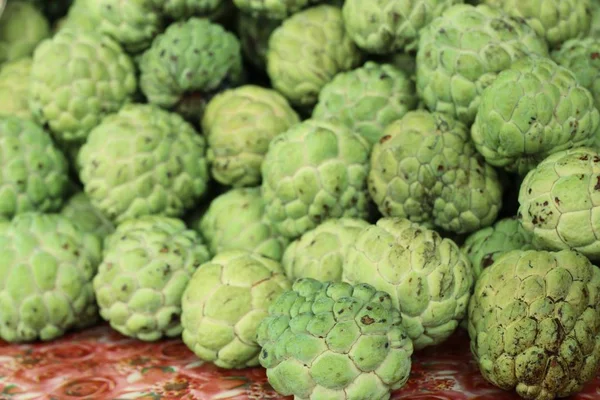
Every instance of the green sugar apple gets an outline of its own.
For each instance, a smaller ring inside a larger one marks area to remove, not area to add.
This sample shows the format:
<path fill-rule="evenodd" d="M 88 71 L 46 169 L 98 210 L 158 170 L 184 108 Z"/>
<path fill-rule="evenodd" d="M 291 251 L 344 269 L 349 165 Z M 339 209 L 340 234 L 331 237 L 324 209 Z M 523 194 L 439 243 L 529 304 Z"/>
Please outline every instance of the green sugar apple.
<path fill-rule="evenodd" d="M 469 332 L 472 352 L 485 379 L 504 390 L 515 390 L 523 399 L 549 400 L 574 394 L 581 390 L 583 385 L 595 377 L 600 366 L 600 270 L 581 254 L 570 250 L 555 252 L 513 250 L 502 256 L 489 268 L 484 271 L 476 284 L 474 293 L 469 305 Z"/>
<path fill-rule="evenodd" d="M 107 115 L 117 111 L 125 104 L 130 102 L 137 89 L 137 85 L 133 61 L 115 41 L 98 33 L 92 32 L 82 32 L 65 29 L 56 34 L 50 39 L 43 41 L 35 50 L 31 67 L 30 96 L 30 107 L 35 119 L 47 126 L 58 140 L 79 143 L 85 141 L 90 131 Z"/>
<path fill-rule="evenodd" d="M 207 156 L 213 178 L 221 184 L 237 187 L 258 185 L 261 181 L 261 166 L 270 142 L 274 137 L 300 122 L 299 117 L 282 95 L 273 90 L 254 85 L 246 85 L 233 89 L 224 91 L 212 98 L 206 108 L 202 122 L 202 130 L 208 145 Z"/>
<path fill-rule="evenodd" d="M 265 203 L 266 214 L 280 234 L 293 240 L 328 219 L 346 217 L 365 219 L 368 215 L 369 203 L 366 179 L 369 168 L 369 145 L 364 138 L 341 124 L 308 119 L 292 128 L 272 140 L 262 165 L 262 191 Z"/>
<path fill-rule="evenodd" d="M 6 226 L 0 230 L 0 247 L 2 251 L 0 262 L 0 339 L 10 342 L 25 342 L 37 340 L 47 341 L 58 338 L 70 329 L 87 327 L 97 320 L 97 309 L 92 285 L 92 281 L 101 259 L 101 242 L 99 238 L 81 231 L 65 217 L 55 214 L 44 214 L 37 212 L 27 212 L 17 216 Z"/>
<path fill-rule="evenodd" d="M 114 224 L 94 206 L 84 192 L 75 192 L 65 203 L 59 213 L 66 217 L 83 232 L 96 235 L 102 239 L 114 232 Z"/>
<path fill-rule="evenodd" d="M 367 284 L 352 285 L 345 283 L 320 282 L 306 277 L 295 282 L 291 290 L 284 293 L 269 307 L 269 314 L 258 327 L 257 341 L 262 347 L 259 362 L 266 369 L 269 382 L 276 391 L 283 395 L 293 395 L 296 400 L 323 399 L 349 400 L 358 399 L 389 400 L 391 391 L 403 387 L 410 374 L 413 345 L 401 325 L 402 318 L 393 305 L 389 294 L 379 291 Z"/>
<path fill-rule="evenodd" d="M 280 92 L 289 100 L 291 104 L 300 107 L 312 107 L 317 103 L 319 93 L 326 84 L 331 81 L 336 74 L 358 67 L 364 57 L 345 31 L 341 9 L 331 5 L 324 4 L 309 8 L 295 14 L 286 20 L 272 32 L 269 40 L 267 56 L 267 72 L 272 84 L 273 88 Z"/>
<path fill-rule="evenodd" d="M 327 0 L 287 0 L 283 1 L 279 0 L 233 0 L 234 5 L 243 13 L 247 14 L 254 17 L 265 17 L 274 20 L 283 20 L 309 6 L 324 2 Z"/>
<path fill-rule="evenodd" d="M 269 40 L 273 31 L 280 25 L 282 21 L 269 19 L 265 17 L 254 17 L 251 15 L 243 13 L 239 13 L 237 23 L 237 31 L 243 54 L 246 60 L 255 67 L 262 71 L 266 70 L 266 62 Z"/>
<path fill-rule="evenodd" d="M 201 217 L 195 227 L 201 234 L 206 241 L 209 249 L 213 256 L 229 250 L 242 250 L 261 255 L 279 261 L 289 241 L 277 233 L 273 225 L 265 216 L 265 202 L 262 197 L 260 187 L 253 188 L 242 188 L 232 189 L 218 196 L 210 202 L 207 210 Z"/>
<path fill-rule="evenodd" d="M 497 78 L 482 94 L 476 118 L 471 130 L 471 136 L 477 149 L 491 165 L 524 175 L 550 154 L 569 148 L 593 145 L 596 139 L 596 132 L 600 124 L 600 114 L 595 107 L 592 94 L 579 82 L 571 71 L 558 65 L 549 58 L 529 57 L 517 61 L 508 69 L 500 73 Z"/>
<path fill-rule="evenodd" d="M 4 63 L 0 65 L 0 115 L 7 116 L 14 116 L 26 119 L 33 119 L 29 106 L 29 99 L 30 77 L 32 62 L 31 57 L 25 57 L 17 60 Z"/>
<path fill-rule="evenodd" d="M 209 177 L 205 153 L 205 139 L 179 115 L 149 104 L 131 104 L 123 107 L 120 111 L 105 118 L 90 134 L 88 140 L 78 153 L 79 175 L 91 203 L 110 219 L 117 222 L 149 214 L 158 214 L 170 217 L 180 217 L 205 193 Z"/>
<path fill-rule="evenodd" d="M 178 112 L 188 119 L 195 122 L 200 121 L 207 103 L 213 95 L 224 89 L 241 84 L 244 78 L 241 48 L 239 41 L 233 33 L 227 31 L 221 26 L 206 19 L 194 17 L 189 19 L 176 22 L 168 26 L 166 30 L 155 38 L 150 48 L 144 52 L 139 61 L 140 77 L 140 88 L 150 103 Z"/>
<path fill-rule="evenodd" d="M 548 157 L 526 175 L 519 192 L 519 217 L 524 229 L 532 234 L 534 246 L 546 250 L 574 249 L 594 260 L 600 260 L 600 154 L 597 150 L 588 148 L 576 148 L 555 153 Z"/>
<path fill-rule="evenodd" d="M 495 221 L 502 204 L 502 186 L 496 171 L 484 161 L 471 142 L 465 125 L 444 114 L 420 110 L 407 113 L 403 118 L 392 123 L 387 127 L 382 138 L 375 145 L 371 154 L 371 167 L 368 179 L 368 187 L 372 198 L 382 214 L 389 217 L 403 217 L 425 225 L 438 227 L 450 232 L 468 233 L 490 225 Z"/>
<path fill-rule="evenodd" d="M 279 262 L 259 255 L 237 250 L 231 250 L 219 254 L 196 270 L 183 296 L 182 309 L 183 341 L 200 359 L 211 362 L 222 368 L 236 369 L 258 365 L 260 347 L 256 340 L 258 326 L 267 315 L 269 307 L 279 295 L 291 287 Z"/>
<path fill-rule="evenodd" d="M 229 2 L 231 0 L 152 0 L 157 4 L 162 4 L 162 11 L 170 18 L 176 20 L 183 20 L 194 16 L 198 16 L 211 18 L 220 14 Z"/>
<path fill-rule="evenodd" d="M 48 134 L 42 128 L 32 121 L 12 116 L 2 116 L 0 122 L 0 216 L 9 219 L 18 214 L 29 211 L 52 212 L 59 210 L 67 194 L 69 178 L 67 161 L 63 154 L 58 150 Z"/>
<path fill-rule="evenodd" d="M 442 343 L 453 333 L 466 314 L 474 279 L 470 262 L 453 241 L 442 237 L 435 231 L 423 227 L 406 219 L 396 218 L 382 218 L 377 223 L 364 229 L 348 249 L 343 274 L 343 281 L 353 284 L 366 283 L 380 290 L 390 293 L 393 305 L 399 310 L 402 317 L 402 324 L 413 343 L 415 350 Z"/>
<path fill-rule="evenodd" d="M 181 301 L 183 293 L 196 269 L 210 258 L 208 251 L 194 231 L 188 229 L 181 220 L 160 216 L 146 216 L 122 222 L 105 241 L 104 255 L 93 283 L 101 316 L 110 323 L 111 327 L 124 335 L 147 341 L 154 341 L 164 337 L 178 337 L 183 329 L 181 323 Z"/>
<path fill-rule="evenodd" d="M 376 54 L 388 54 L 403 50 L 414 51 L 418 44 L 420 30 L 454 4 L 461 4 L 464 0 L 377 0 L 373 1 L 355 0 L 346 0 L 343 7 L 343 14 L 345 26 L 349 34 L 359 47 L 369 53 Z"/>
<path fill-rule="evenodd" d="M 447 9 L 441 16 L 436 18 L 421 31 L 417 55 L 417 67 L 416 80 L 417 92 L 429 110 L 448 114 L 469 125 L 474 121 L 480 99 L 480 95 L 495 79 L 498 73 L 507 68 L 516 60 L 533 54 L 548 56 L 547 43 L 532 30 L 523 20 L 512 18 L 500 10 L 486 5 L 473 6 L 466 4 L 458 4 Z"/>
<path fill-rule="evenodd" d="M 0 13 L 0 64 L 8 61 L 12 61 L 31 56 L 39 43 L 51 36 L 50 24 L 39 8 L 25 1 L 16 1 L 12 0 L 6 4 L 4 11 Z"/>
<path fill-rule="evenodd" d="M 325 85 L 319 94 L 318 102 L 313 111 L 311 118 L 328 121 L 337 120 L 364 137 L 373 145 L 383 136 L 384 128 L 393 121 L 401 118 L 409 111 L 417 107 L 417 100 L 414 83 L 400 70 L 390 64 L 379 64 L 369 61 L 361 67 L 348 72 L 337 74 L 332 81 Z"/>
<path fill-rule="evenodd" d="M 301 237 L 289 244 L 282 258 L 282 264 L 288 278 L 292 281 L 302 278 L 310 278 L 325 282 L 341 282 L 348 248 L 353 244 L 361 231 L 371 225 L 362 219 L 348 218 L 340 218 L 325 221 L 314 229 L 304 233 Z"/>

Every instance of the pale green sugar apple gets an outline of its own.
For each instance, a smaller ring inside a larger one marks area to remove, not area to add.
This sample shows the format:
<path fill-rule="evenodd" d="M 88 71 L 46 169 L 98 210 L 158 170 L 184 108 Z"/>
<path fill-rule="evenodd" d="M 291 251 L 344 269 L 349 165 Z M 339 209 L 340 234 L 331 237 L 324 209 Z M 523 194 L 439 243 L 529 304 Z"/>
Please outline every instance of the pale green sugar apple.
<path fill-rule="evenodd" d="M 16 116 L 25 119 L 33 119 L 29 106 L 29 98 L 30 76 L 32 61 L 31 57 L 27 57 L 5 63 L 0 65 L 0 115 L 11 116 Z"/>
<path fill-rule="evenodd" d="M 382 218 L 374 225 L 369 226 L 361 232 L 347 251 L 343 274 L 343 281 L 353 284 L 366 283 L 390 294 L 394 306 L 399 309 L 402 316 L 402 323 L 413 343 L 415 350 L 442 343 L 452 334 L 466 314 L 474 279 L 470 262 L 453 240 L 442 237 L 436 232 L 405 219 L 397 218 Z"/>
<path fill-rule="evenodd" d="M 368 215 L 369 203 L 366 179 L 369 171 L 369 145 L 364 138 L 343 125 L 339 124 L 309 119 L 279 135 L 272 141 L 262 166 L 262 189 L 267 216 L 283 236 L 294 239 L 328 219 L 345 217 L 365 219 Z"/>
<path fill-rule="evenodd" d="M 371 145 L 375 144 L 383 135 L 384 128 L 393 121 L 403 117 L 410 110 L 415 109 L 418 101 L 415 91 L 415 84 L 402 71 L 389 64 L 379 64 L 369 61 L 361 67 L 335 76 L 332 81 L 325 85 L 319 95 L 319 100 L 312 113 L 312 118 L 327 121 L 337 120 L 367 139 Z"/>
<path fill-rule="evenodd" d="M 65 203 L 59 213 L 68 218 L 73 223 L 83 232 L 93 234 L 103 239 L 114 231 L 114 224 L 94 206 L 86 195 L 82 192 L 75 192 Z"/>
<path fill-rule="evenodd" d="M 101 316 L 110 323 L 111 327 L 124 335 L 146 341 L 154 341 L 164 337 L 175 337 L 180 335 L 183 329 L 181 323 L 181 301 L 183 293 L 196 269 L 210 258 L 208 252 L 195 231 L 187 229 L 181 220 L 159 216 L 145 216 L 138 219 L 131 219 L 118 226 L 114 233 L 106 238 L 103 259 L 93 283 Z"/>
<path fill-rule="evenodd" d="M 328 220 L 319 225 L 314 229 L 304 233 L 301 237 L 289 244 L 282 258 L 282 264 L 288 278 L 293 281 L 302 278 L 310 278 L 325 282 L 340 282 L 348 248 L 352 245 L 361 231 L 371 225 L 362 219 L 348 218 L 341 218 Z"/>
<path fill-rule="evenodd" d="M 564 43 L 556 50 L 551 53 L 552 59 L 562 66 L 573 72 L 577 80 L 577 82 L 590 91 L 594 99 L 594 104 L 596 109 L 600 109 L 600 34 L 596 37 L 590 37 L 582 39 L 575 39 L 569 40 Z"/>
<path fill-rule="evenodd" d="M 496 261 L 499 257 L 508 252 L 514 250 L 528 250 L 533 248 L 531 234 L 523 229 L 519 220 L 515 217 L 509 217 L 497 221 L 493 226 L 489 226 L 475 232 L 467 237 L 461 249 L 471 263 L 475 279 L 478 279 L 482 272 Z"/>
<path fill-rule="evenodd" d="M 91 283 L 101 259 L 101 242 L 99 238 L 79 230 L 68 218 L 55 214 L 44 214 L 37 212 L 28 212 L 16 216 L 9 225 L 0 231 L 0 247 L 2 251 L 0 262 L 0 339 L 10 342 L 18 342 L 55 339 L 70 329 L 87 326 L 97 319 L 97 308 Z"/>
<path fill-rule="evenodd" d="M 84 142 L 91 129 L 98 125 L 105 116 L 118 110 L 125 104 L 130 102 L 137 89 L 137 85 L 133 61 L 116 42 L 106 36 L 93 32 L 83 32 L 64 29 L 50 39 L 43 41 L 35 50 L 31 69 L 30 96 L 30 108 L 35 118 L 43 124 L 47 125 L 57 139 L 70 142 Z"/>
<path fill-rule="evenodd" d="M 309 6 L 326 2 L 326 0 L 252 0 L 233 0 L 234 5 L 241 11 L 254 17 L 265 17 L 274 20 L 283 20 Z"/>
<path fill-rule="evenodd" d="M 269 40 L 267 56 L 267 72 L 271 80 L 273 88 L 282 93 L 293 105 L 303 107 L 312 107 L 317 103 L 319 93 L 326 84 L 331 81 L 336 74 L 353 69 L 361 63 L 363 56 L 346 32 L 344 26 L 341 9 L 337 7 L 325 4 L 312 7 L 297 13 L 286 20 L 273 31 Z"/>
<path fill-rule="evenodd" d="M 144 52 L 139 62 L 140 74 L 140 86 L 148 101 L 161 107 L 174 110 L 193 121 L 200 121 L 206 104 L 213 95 L 226 88 L 237 86 L 244 78 L 240 43 L 233 33 L 226 31 L 222 26 L 205 19 L 195 17 L 171 24 L 164 32 L 155 38 L 150 48 Z"/>
<path fill-rule="evenodd" d="M 157 4 L 162 4 L 162 11 L 170 18 L 177 20 L 186 19 L 195 16 L 211 17 L 219 13 L 222 9 L 230 0 L 150 0 Z"/>
<path fill-rule="evenodd" d="M 475 118 L 481 94 L 494 80 L 499 72 L 507 68 L 516 60 L 534 54 L 548 56 L 547 43 L 532 30 L 523 20 L 512 18 L 500 10 L 486 5 L 473 6 L 465 4 L 459 4 L 451 7 L 422 30 L 417 53 L 417 67 L 416 81 L 418 93 L 429 110 L 446 113 L 469 125 Z"/>
<path fill-rule="evenodd" d="M 413 50 L 417 48 L 421 29 L 428 25 L 433 19 L 439 16 L 447 9 L 453 5 L 463 3 L 463 0 L 377 0 L 373 1 L 355 0 L 346 0 L 343 7 L 343 14 L 345 26 L 349 34 L 358 46 L 365 51 L 372 54 L 388 54 L 402 50 Z"/>
<path fill-rule="evenodd" d="M 521 18 L 527 22 L 536 32 L 539 36 L 544 38 L 549 43 L 550 47 L 555 47 L 568 40 L 574 38 L 581 38 L 585 36 L 589 33 L 591 23 L 592 5 L 596 0 L 506 0 L 502 1 L 496 0 L 486 0 L 485 2 L 498 4 L 502 9 L 511 16 L 517 18 Z"/>
<path fill-rule="evenodd" d="M 18 214 L 29 211 L 52 212 L 59 210 L 67 193 L 69 180 L 67 159 L 55 146 L 47 132 L 32 121 L 11 116 L 0 117 L 0 216 L 9 219 Z"/>
<path fill-rule="evenodd" d="M 232 189 L 218 196 L 210 202 L 207 210 L 201 217 L 195 227 L 201 234 L 206 241 L 212 255 L 216 255 L 229 250 L 242 250 L 258 254 L 279 261 L 282 257 L 289 241 L 277 233 L 273 225 L 265 216 L 265 203 L 261 195 L 261 191 L 259 187 L 253 188 L 242 188 Z"/>
<path fill-rule="evenodd" d="M 237 187 L 258 185 L 261 181 L 261 166 L 270 142 L 274 137 L 300 122 L 299 117 L 282 95 L 273 90 L 254 85 L 247 85 L 224 91 L 214 97 L 207 105 L 201 125 L 203 134 L 206 138 L 208 145 L 207 156 L 214 179 L 222 184 Z"/>
<path fill-rule="evenodd" d="M 548 58 L 528 57 L 515 62 L 510 68 L 500 73 L 497 78 L 482 94 L 476 118 L 471 130 L 471 136 L 476 147 L 489 164 L 524 175 L 546 157 L 555 152 L 570 148 L 592 145 L 595 141 L 596 133 L 600 123 L 600 114 L 595 107 L 593 95 L 579 82 L 571 71 L 557 64 Z"/>
<path fill-rule="evenodd" d="M 404 386 L 410 374 L 413 346 L 401 324 L 402 318 L 394 307 L 389 294 L 379 291 L 367 284 L 350 285 L 346 283 L 320 282 L 306 277 L 295 282 L 292 289 L 281 295 L 269 308 L 269 316 L 259 325 L 257 338 L 262 348 L 259 360 L 266 371 L 269 382 L 276 391 L 283 395 L 293 395 L 296 400 L 321 399 L 334 399 L 339 400 L 366 399 L 389 400 L 391 391 Z"/>
<path fill-rule="evenodd" d="M 515 390 L 523 399 L 551 400 L 557 397 L 566 397 L 581 390 L 583 385 L 596 376 L 600 362 L 600 270 L 581 254 L 573 251 L 565 250 L 558 252 L 513 250 L 501 257 L 489 268 L 484 271 L 477 282 L 469 307 L 469 332 L 472 352 L 485 379 L 504 390 Z"/>
<path fill-rule="evenodd" d="M 105 118 L 100 125 L 93 129 L 87 141 L 78 154 L 79 175 L 87 195 L 94 206 L 110 219 L 117 222 L 145 215 L 155 214 L 178 218 L 205 193 L 209 177 L 205 153 L 205 139 L 179 115 L 161 109 L 153 105 L 131 104 L 123 107 L 120 111 Z"/>
<path fill-rule="evenodd" d="M 266 70 L 266 62 L 269 40 L 273 31 L 281 25 L 282 21 L 269 19 L 265 17 L 256 17 L 243 13 L 239 13 L 237 23 L 237 33 L 240 41 L 243 54 L 246 60 L 255 67 L 261 70 Z"/>
<path fill-rule="evenodd" d="M 521 186 L 519 194 L 519 217 L 525 230 L 532 233 L 534 242 L 537 247 L 546 250 L 574 249 L 594 260 L 600 260 L 600 153 L 596 150 L 588 148 L 576 148 L 555 153 L 544 160 L 534 169 L 527 174 Z"/>
<path fill-rule="evenodd" d="M 260 348 L 256 340 L 258 326 L 267 315 L 269 307 L 279 295 L 291 287 L 279 262 L 259 255 L 237 250 L 231 250 L 219 254 L 196 271 L 183 295 L 182 304 L 183 341 L 200 359 L 214 363 L 217 367 L 233 369 L 257 366 Z"/>
<path fill-rule="evenodd" d="M 49 22 L 43 14 L 40 9 L 29 3 L 24 1 L 16 1 L 12 0 L 6 4 L 4 11 L 1 13 L 0 22 L 0 64 L 7 61 L 11 61 L 31 56 L 39 43 L 51 35 Z"/>
<path fill-rule="evenodd" d="M 415 222 L 461 234 L 475 231 L 494 222 L 501 208 L 503 188 L 498 175 L 492 167 L 485 163 L 472 144 L 465 125 L 447 115 L 420 110 L 408 112 L 402 119 L 393 122 L 386 129 L 382 138 L 375 145 L 371 154 L 371 167 L 368 179 L 369 193 L 383 216 L 407 218 Z"/>

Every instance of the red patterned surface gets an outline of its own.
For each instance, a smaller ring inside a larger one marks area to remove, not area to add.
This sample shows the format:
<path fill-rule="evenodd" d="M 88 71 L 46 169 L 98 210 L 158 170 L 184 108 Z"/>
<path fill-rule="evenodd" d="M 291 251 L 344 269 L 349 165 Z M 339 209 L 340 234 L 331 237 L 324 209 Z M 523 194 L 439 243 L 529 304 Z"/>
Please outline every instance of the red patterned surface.
<path fill-rule="evenodd" d="M 178 339 L 152 343 L 146 343 L 123 337 L 105 326 L 95 328 L 72 334 L 51 343 L 27 345 L 10 345 L 0 341 L 0 400 L 7 400 L 101 400 L 105 399 L 116 400 L 134 399 L 143 400 L 205 400 L 288 399 L 275 393 L 267 382 L 264 370 L 257 368 L 240 371 L 221 370 L 209 364 L 202 364 Z M 428 400 L 478 400 L 519 399 L 516 395 L 498 390 L 484 381 L 470 357 L 467 335 L 461 330 L 444 346 L 415 353 L 411 377 L 406 386 L 394 394 L 393 399 Z M 600 377 L 571 400 L 600 399 Z"/>

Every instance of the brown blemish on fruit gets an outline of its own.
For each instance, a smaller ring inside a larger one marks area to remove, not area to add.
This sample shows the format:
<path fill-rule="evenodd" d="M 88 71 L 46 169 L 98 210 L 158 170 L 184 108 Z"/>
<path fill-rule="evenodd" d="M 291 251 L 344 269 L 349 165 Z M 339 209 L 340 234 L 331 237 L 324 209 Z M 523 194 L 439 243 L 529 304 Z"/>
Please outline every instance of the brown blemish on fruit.
<path fill-rule="evenodd" d="M 375 321 L 374 319 L 367 315 L 366 315 L 361 318 L 361 322 L 365 325 L 370 325 L 374 323 Z"/>

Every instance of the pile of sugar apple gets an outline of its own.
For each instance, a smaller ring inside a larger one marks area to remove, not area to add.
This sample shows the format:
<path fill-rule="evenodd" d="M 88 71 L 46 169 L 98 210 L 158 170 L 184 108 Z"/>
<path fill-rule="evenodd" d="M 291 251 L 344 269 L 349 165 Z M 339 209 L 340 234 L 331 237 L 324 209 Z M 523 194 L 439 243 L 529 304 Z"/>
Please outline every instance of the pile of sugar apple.
<path fill-rule="evenodd" d="M 0 17 L 0 338 L 9 342 L 47 341 L 105 320 L 123 335 L 147 341 L 179 336 L 201 360 L 232 369 L 263 365 L 275 390 L 300 400 L 384 400 L 409 380 L 412 353 L 430 346 L 441 346 L 460 327 L 468 329 L 473 355 L 485 380 L 528 399 L 547 400 L 576 393 L 597 374 L 600 364 L 600 271 L 593 263 L 600 260 L 600 0 L 140 0 L 8 1 Z"/>

